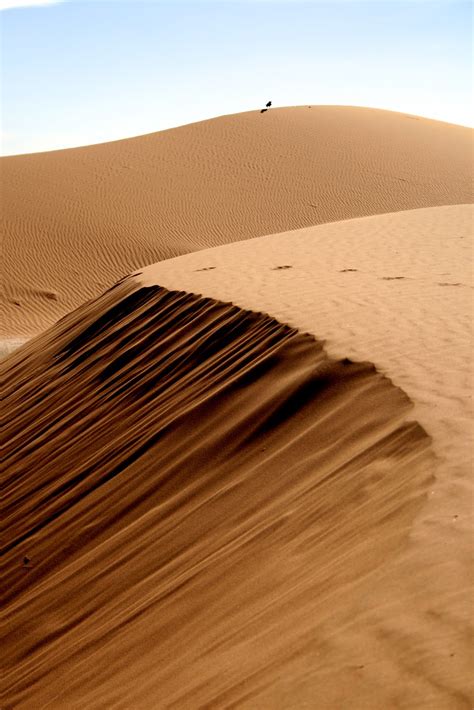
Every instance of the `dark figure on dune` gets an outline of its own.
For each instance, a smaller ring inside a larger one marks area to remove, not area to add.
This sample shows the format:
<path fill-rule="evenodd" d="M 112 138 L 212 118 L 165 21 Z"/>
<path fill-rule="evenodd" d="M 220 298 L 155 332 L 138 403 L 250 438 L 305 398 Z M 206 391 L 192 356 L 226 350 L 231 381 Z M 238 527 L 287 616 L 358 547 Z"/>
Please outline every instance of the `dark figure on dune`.
<path fill-rule="evenodd" d="M 264 109 L 261 109 L 260 113 L 264 113 L 265 112 L 269 109 L 266 108 L 262 108 Z"/>

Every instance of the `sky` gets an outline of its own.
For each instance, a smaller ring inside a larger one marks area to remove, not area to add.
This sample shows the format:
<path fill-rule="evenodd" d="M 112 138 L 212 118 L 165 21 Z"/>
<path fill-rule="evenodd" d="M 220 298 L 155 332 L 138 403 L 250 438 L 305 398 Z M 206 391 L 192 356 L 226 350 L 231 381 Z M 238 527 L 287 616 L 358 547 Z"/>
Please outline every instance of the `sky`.
<path fill-rule="evenodd" d="M 394 110 L 472 126 L 473 105 L 470 101 L 472 37 L 470 0 L 85 0 L 43 1 L 0 0 L 2 33 L 1 100 L 1 147 L 3 155 L 41 151 L 101 142 L 152 132 L 220 115 L 258 109 L 271 99 L 275 106 L 331 104 L 365 106 Z"/>

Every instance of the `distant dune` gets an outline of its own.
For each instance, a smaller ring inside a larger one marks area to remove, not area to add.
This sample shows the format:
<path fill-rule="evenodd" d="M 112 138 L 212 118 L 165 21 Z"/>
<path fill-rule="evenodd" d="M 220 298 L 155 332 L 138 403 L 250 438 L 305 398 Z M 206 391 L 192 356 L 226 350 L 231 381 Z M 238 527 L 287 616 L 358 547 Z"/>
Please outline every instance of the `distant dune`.
<path fill-rule="evenodd" d="M 335 632 L 346 633 L 344 617 L 359 609 L 368 584 L 373 585 L 379 566 L 403 547 L 432 480 L 430 439 L 419 425 L 406 419 L 412 403 L 370 364 L 330 360 L 318 342 L 266 316 L 192 295 L 168 291 L 127 279 L 96 301 L 87 304 L 2 363 L 8 383 L 5 404 L 10 416 L 6 431 L 3 566 L 5 704 L 17 708 L 92 708 L 305 707 L 319 693 L 318 708 L 340 707 L 346 685 L 364 674 L 365 657 L 353 656 L 343 682 L 332 688 L 331 676 L 341 671 L 331 652 Z M 367 686 L 367 707 L 378 707 Z"/>
<path fill-rule="evenodd" d="M 75 149 L 1 159 L 4 243 L 2 251 L 5 295 L 1 334 L 8 339 L 35 334 L 90 297 L 97 295 L 120 277 L 144 265 L 198 249 L 322 223 L 404 209 L 471 202 L 470 173 L 471 130 L 458 126 L 387 111 L 348 107 L 314 106 L 257 111 L 214 119 L 132 139 Z"/>

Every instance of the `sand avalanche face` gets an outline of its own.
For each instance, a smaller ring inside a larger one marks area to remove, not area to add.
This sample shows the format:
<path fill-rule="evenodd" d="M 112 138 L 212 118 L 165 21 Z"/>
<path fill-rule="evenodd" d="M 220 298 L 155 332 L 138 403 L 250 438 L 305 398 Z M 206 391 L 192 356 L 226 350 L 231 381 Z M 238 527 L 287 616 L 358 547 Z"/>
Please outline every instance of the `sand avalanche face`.
<path fill-rule="evenodd" d="M 23 707 L 229 707 L 235 704 L 257 707 L 304 706 L 322 682 L 317 673 L 324 661 L 323 627 L 328 617 L 350 607 L 360 581 L 374 572 L 403 545 L 412 520 L 423 499 L 431 465 L 428 437 L 417 424 L 405 422 L 410 400 L 369 364 L 329 360 L 320 343 L 266 316 L 212 300 L 157 287 L 137 288 L 132 279 L 123 281 L 95 302 L 90 302 L 1 363 L 8 379 L 6 518 L 3 595 L 8 632 L 4 648 L 8 706 Z"/>

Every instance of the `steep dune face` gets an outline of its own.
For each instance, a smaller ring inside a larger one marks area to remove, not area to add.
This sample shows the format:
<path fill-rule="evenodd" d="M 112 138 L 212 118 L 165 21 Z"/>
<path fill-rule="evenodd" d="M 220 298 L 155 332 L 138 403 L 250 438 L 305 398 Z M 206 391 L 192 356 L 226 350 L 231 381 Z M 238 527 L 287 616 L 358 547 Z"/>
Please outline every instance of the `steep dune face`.
<path fill-rule="evenodd" d="M 268 312 L 277 319 L 324 340 L 326 352 L 335 359 L 346 356 L 358 361 L 370 360 L 410 397 L 415 405 L 413 416 L 432 437 L 432 447 L 436 456 L 435 481 L 410 533 L 411 543 L 398 558 L 395 566 L 384 564 L 385 581 L 368 589 L 364 609 L 339 633 L 339 624 L 325 649 L 343 669 L 351 657 L 363 659 L 363 680 L 354 678 L 332 707 L 345 709 L 348 697 L 355 708 L 372 707 L 371 700 L 360 694 L 370 676 L 375 687 L 383 678 L 384 690 L 378 693 L 376 708 L 458 708 L 465 710 L 474 707 L 472 581 L 474 538 L 472 456 L 474 450 L 472 385 L 473 381 L 473 339 L 472 316 L 474 209 L 470 204 L 413 210 L 344 221 L 260 238 L 185 255 L 143 269 L 139 277 L 142 285 L 160 284 L 169 289 L 180 288 L 250 309 Z M 331 688 L 324 684 L 324 697 L 331 697 Z M 344 682 L 344 674 L 334 679 L 337 686 Z"/>
<path fill-rule="evenodd" d="M 341 629 L 349 639 L 351 619 L 360 610 L 382 571 L 406 543 L 412 521 L 422 502 L 432 469 L 429 439 L 421 427 L 406 420 L 411 401 L 370 365 L 328 359 L 319 342 L 262 314 L 243 311 L 234 306 L 126 279 L 97 300 L 90 302 L 1 363 L 8 380 L 7 468 L 3 573 L 7 636 L 3 646 L 7 707 L 95 708 L 304 707 L 318 697 L 318 708 L 338 708 L 356 682 L 362 708 L 379 708 L 384 678 L 378 672 L 361 679 L 364 660 L 354 657 L 349 664 L 334 652 L 334 638 Z"/>
<path fill-rule="evenodd" d="M 337 359 L 346 356 L 358 361 L 371 360 L 416 402 L 416 417 L 432 436 L 452 479 L 469 476 L 474 442 L 472 438 L 472 321 L 474 205 L 458 205 L 405 211 L 351 220 L 277 234 L 189 254 L 145 267 L 139 277 L 143 285 L 159 284 L 171 290 L 180 289 L 236 304 L 242 308 L 267 312 L 279 320 L 324 340 L 329 354 Z"/>
<path fill-rule="evenodd" d="M 227 116 L 129 140 L 75 149 L 1 159 L 4 241 L 3 250 L 6 304 L 2 325 L 6 338 L 38 333 L 67 312 L 100 293 L 124 274 L 150 263 L 203 248 L 322 223 L 403 209 L 471 202 L 470 173 L 471 131 L 466 128 L 391 112 L 359 108 L 322 106 L 278 109 Z"/>

